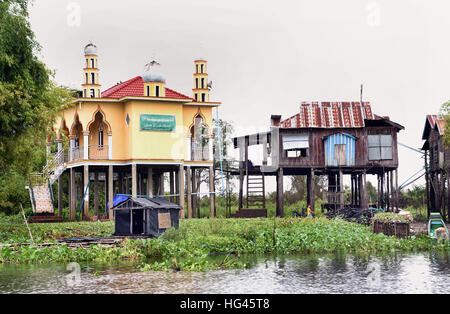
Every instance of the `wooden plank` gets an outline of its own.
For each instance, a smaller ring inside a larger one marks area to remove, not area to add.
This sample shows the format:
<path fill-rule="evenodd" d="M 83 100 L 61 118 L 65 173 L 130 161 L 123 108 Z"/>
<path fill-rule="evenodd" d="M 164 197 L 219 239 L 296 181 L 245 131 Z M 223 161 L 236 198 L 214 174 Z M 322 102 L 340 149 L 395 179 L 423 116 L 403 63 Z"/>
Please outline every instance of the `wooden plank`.
<path fill-rule="evenodd" d="M 113 205 L 114 191 L 114 177 L 113 166 L 111 165 L 109 166 L 108 167 L 108 195 L 109 207 L 109 211 L 108 215 L 110 220 L 114 220 L 113 210 L 112 209 Z"/>
<path fill-rule="evenodd" d="M 158 219 L 159 229 L 167 229 L 171 227 L 170 213 L 158 213 Z"/>
<path fill-rule="evenodd" d="M 212 165 L 210 168 L 209 166 L 209 190 L 211 194 L 210 195 L 210 218 L 214 218 L 215 216 L 215 196 L 216 195 L 212 194 L 215 190 L 214 181 L 214 169 Z"/>
<path fill-rule="evenodd" d="M 191 171 L 191 167 L 189 166 L 187 166 L 186 171 L 186 175 L 187 193 L 187 199 L 188 215 L 188 219 L 191 219 L 192 217 L 192 188 Z"/>
<path fill-rule="evenodd" d="M 135 198 L 137 197 L 137 166 L 136 164 L 132 164 L 132 197 Z"/>
<path fill-rule="evenodd" d="M 185 219 L 185 190 L 184 171 L 184 166 L 180 164 L 178 172 L 179 180 L 179 195 L 180 193 L 179 200 L 179 204 L 182 208 L 180 212 L 180 219 Z"/>
<path fill-rule="evenodd" d="M 283 179 L 284 175 L 283 172 L 283 168 L 279 168 L 277 176 L 277 182 L 276 209 L 276 216 L 279 217 L 284 217 L 284 211 L 283 192 Z"/>

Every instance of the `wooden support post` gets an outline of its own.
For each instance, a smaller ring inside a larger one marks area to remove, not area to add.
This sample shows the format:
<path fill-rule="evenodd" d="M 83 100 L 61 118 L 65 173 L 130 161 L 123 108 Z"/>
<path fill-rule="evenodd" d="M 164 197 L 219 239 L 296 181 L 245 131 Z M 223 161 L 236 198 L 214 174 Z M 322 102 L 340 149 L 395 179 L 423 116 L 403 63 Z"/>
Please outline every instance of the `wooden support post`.
<path fill-rule="evenodd" d="M 243 189 L 244 175 L 244 171 L 242 167 L 240 167 L 239 176 L 239 209 L 242 209 L 243 207 Z"/>
<path fill-rule="evenodd" d="M 450 177 L 447 173 L 447 195 L 446 210 L 447 218 L 444 217 L 445 221 L 448 222 L 450 221 Z"/>
<path fill-rule="evenodd" d="M 179 192 L 180 196 L 179 197 L 179 204 L 182 208 L 180 212 L 180 216 L 182 220 L 183 219 L 185 218 L 185 197 L 184 170 L 184 166 L 180 164 L 178 172 L 179 182 Z"/>
<path fill-rule="evenodd" d="M 118 173 L 118 193 L 120 194 L 124 194 L 124 190 L 123 177 L 123 173 L 121 169 L 120 169 Z"/>
<path fill-rule="evenodd" d="M 343 176 L 343 172 L 340 168 L 339 173 L 339 207 L 341 210 L 344 206 L 344 189 Z M 313 184 L 314 186 L 314 181 Z"/>
<path fill-rule="evenodd" d="M 108 213 L 110 221 L 114 220 L 113 209 L 112 211 L 113 206 L 114 192 L 114 177 L 113 166 L 111 165 L 109 166 L 108 167 L 108 193 L 109 211 Z"/>
<path fill-rule="evenodd" d="M 99 175 L 98 171 L 95 171 L 94 174 L 94 213 L 95 213 L 94 215 L 98 217 L 99 213 L 99 190 L 98 186 L 99 182 Z"/>
<path fill-rule="evenodd" d="M 215 216 L 215 195 L 213 194 L 215 189 L 214 184 L 214 168 L 215 167 L 211 166 L 209 168 L 209 183 L 210 201 L 210 218 L 214 218 Z"/>
<path fill-rule="evenodd" d="M 277 174 L 277 184 L 276 203 L 276 216 L 279 217 L 284 217 L 284 212 L 283 193 L 283 168 L 280 167 Z"/>
<path fill-rule="evenodd" d="M 58 179 L 58 214 L 61 218 L 62 217 L 63 205 L 63 182 L 62 178 L 63 174 L 62 173 Z"/>
<path fill-rule="evenodd" d="M 312 211 L 315 211 L 315 173 L 313 168 L 310 169 L 309 180 L 307 178 L 307 181 L 309 181 L 309 184 L 307 188 L 308 190 L 308 205 L 310 205 Z"/>
<path fill-rule="evenodd" d="M 143 195 L 142 190 L 142 181 L 141 174 L 138 170 L 137 173 L 137 195 L 143 196 L 141 195 Z"/>
<path fill-rule="evenodd" d="M 352 174 L 351 176 L 351 205 L 353 208 L 354 204 L 354 178 Z"/>
<path fill-rule="evenodd" d="M 364 171 L 361 178 L 362 186 L 362 204 L 361 208 L 366 209 L 368 209 L 368 198 L 366 182 L 366 171 Z"/>
<path fill-rule="evenodd" d="M 176 204 L 180 204 L 180 177 L 179 173 L 180 169 L 179 167 L 175 172 L 174 170 L 175 184 L 175 194 L 177 195 L 179 195 L 174 198 Z"/>
<path fill-rule="evenodd" d="M 337 184 L 336 180 L 336 176 L 334 173 L 328 175 L 328 192 L 327 203 L 331 205 L 331 204 L 335 205 L 333 206 L 333 210 L 335 210 L 337 209 L 336 202 L 337 198 L 336 197 L 337 187 L 336 189 Z"/>
<path fill-rule="evenodd" d="M 82 193 L 82 198 L 84 195 L 84 203 L 83 218 L 88 220 L 89 214 L 89 189 L 88 185 L 90 176 L 89 175 L 89 166 L 85 165 L 84 168 L 84 177 L 83 181 L 84 183 L 84 187 Z"/>
<path fill-rule="evenodd" d="M 153 169 L 150 167 L 148 167 L 147 170 L 147 189 L 146 194 L 148 198 L 153 198 Z"/>
<path fill-rule="evenodd" d="M 381 207 L 380 206 L 380 176 L 381 175 L 377 174 L 377 208 Z"/>
<path fill-rule="evenodd" d="M 165 174 L 166 173 L 162 172 L 159 177 L 159 195 L 165 195 Z"/>
<path fill-rule="evenodd" d="M 197 170 L 194 168 L 192 168 L 191 181 L 192 186 L 191 190 L 193 194 L 192 197 L 192 210 L 193 218 L 200 218 L 198 215 L 197 208 L 198 204 L 197 203 L 197 188 L 196 190 L 197 184 L 196 179 L 196 174 Z"/>
<path fill-rule="evenodd" d="M 386 211 L 385 193 L 384 186 L 384 172 L 383 170 L 380 176 L 380 194 L 381 198 L 380 207 L 381 207 Z"/>
<path fill-rule="evenodd" d="M 132 164 L 132 197 L 135 198 L 137 197 L 137 166 L 136 164 Z"/>
<path fill-rule="evenodd" d="M 70 173 L 69 192 L 70 190 L 69 197 L 69 203 L 70 203 L 69 207 L 69 211 L 70 221 L 75 221 L 76 205 L 76 189 L 75 176 L 75 172 L 74 168 L 70 168 Z"/>
<path fill-rule="evenodd" d="M 174 171 L 171 170 L 169 173 L 169 179 L 170 191 L 170 195 L 174 195 L 175 193 L 175 175 Z M 170 196 L 170 202 L 174 202 L 175 201 L 175 197 L 174 196 Z"/>
<path fill-rule="evenodd" d="M 391 194 L 390 177 L 390 171 L 387 171 L 386 174 L 386 190 L 387 198 L 386 196 L 387 202 L 387 211 L 391 212 L 391 205 L 390 198 Z"/>
<path fill-rule="evenodd" d="M 187 166 L 186 172 L 187 196 L 187 201 L 188 215 L 188 219 L 191 219 L 192 217 L 192 188 L 191 171 L 191 167 L 189 166 Z"/>
<path fill-rule="evenodd" d="M 105 199 L 104 205 L 104 209 L 103 213 L 106 215 L 107 215 L 107 211 L 108 195 L 108 172 L 104 172 L 104 179 L 105 177 L 104 184 L 104 201 Z"/>
<path fill-rule="evenodd" d="M 362 207 L 361 206 L 361 189 L 359 184 L 360 182 L 360 176 L 358 173 L 355 177 L 355 206 L 358 208 Z"/>
<path fill-rule="evenodd" d="M 428 219 L 430 216 L 431 209 L 430 202 L 430 181 L 428 163 L 428 152 L 426 149 L 425 154 L 425 173 L 426 187 L 426 191 L 427 203 Z"/>
<path fill-rule="evenodd" d="M 399 210 L 399 198 L 398 181 L 398 169 L 395 169 L 395 206 L 397 213 Z"/>

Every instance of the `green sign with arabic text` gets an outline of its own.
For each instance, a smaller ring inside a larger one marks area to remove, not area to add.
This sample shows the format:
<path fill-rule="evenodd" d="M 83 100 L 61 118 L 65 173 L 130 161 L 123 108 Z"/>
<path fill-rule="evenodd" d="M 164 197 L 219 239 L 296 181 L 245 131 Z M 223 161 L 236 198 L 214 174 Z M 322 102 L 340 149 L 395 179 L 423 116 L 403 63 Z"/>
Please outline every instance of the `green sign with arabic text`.
<path fill-rule="evenodd" d="M 176 127 L 176 117 L 173 115 L 146 114 L 145 114 L 141 114 L 140 119 L 140 127 L 141 131 L 146 131 L 167 132 L 174 132 Z"/>

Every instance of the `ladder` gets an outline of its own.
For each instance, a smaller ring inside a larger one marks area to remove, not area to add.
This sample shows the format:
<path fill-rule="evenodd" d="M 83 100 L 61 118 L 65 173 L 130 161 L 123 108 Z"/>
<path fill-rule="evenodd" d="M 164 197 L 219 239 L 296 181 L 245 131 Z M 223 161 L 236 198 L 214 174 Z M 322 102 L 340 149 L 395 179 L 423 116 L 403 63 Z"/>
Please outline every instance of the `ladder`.
<path fill-rule="evenodd" d="M 247 177 L 247 197 L 246 201 L 247 205 L 247 208 L 265 208 L 265 183 L 264 174 L 252 175 L 248 174 Z"/>

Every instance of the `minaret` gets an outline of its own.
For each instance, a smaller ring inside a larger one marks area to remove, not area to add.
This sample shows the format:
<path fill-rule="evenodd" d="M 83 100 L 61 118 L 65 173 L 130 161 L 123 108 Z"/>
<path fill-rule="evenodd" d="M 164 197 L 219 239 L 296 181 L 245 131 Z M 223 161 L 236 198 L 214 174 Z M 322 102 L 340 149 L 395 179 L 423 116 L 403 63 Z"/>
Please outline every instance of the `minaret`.
<path fill-rule="evenodd" d="M 85 66 L 83 70 L 84 72 L 84 79 L 83 77 L 84 84 L 82 84 L 83 94 L 83 98 L 101 98 L 101 91 L 100 93 L 101 86 L 99 83 L 99 76 L 98 59 L 97 48 L 94 44 L 90 43 L 84 48 L 85 56 Z"/>
<path fill-rule="evenodd" d="M 209 102 L 209 93 L 210 91 L 208 87 L 207 61 L 201 59 L 197 59 L 199 60 L 194 61 L 195 66 L 194 81 L 193 98 L 198 102 Z"/>
<path fill-rule="evenodd" d="M 152 61 L 146 65 L 144 73 L 142 77 L 144 84 L 144 97 L 165 97 L 165 84 L 166 82 L 164 78 L 160 73 L 160 65 L 157 61 Z"/>

